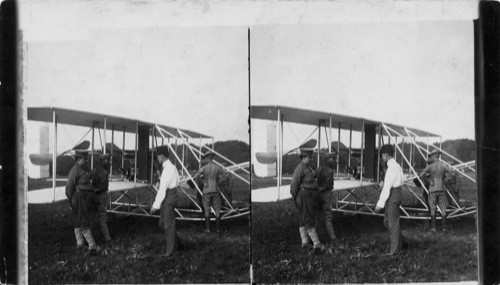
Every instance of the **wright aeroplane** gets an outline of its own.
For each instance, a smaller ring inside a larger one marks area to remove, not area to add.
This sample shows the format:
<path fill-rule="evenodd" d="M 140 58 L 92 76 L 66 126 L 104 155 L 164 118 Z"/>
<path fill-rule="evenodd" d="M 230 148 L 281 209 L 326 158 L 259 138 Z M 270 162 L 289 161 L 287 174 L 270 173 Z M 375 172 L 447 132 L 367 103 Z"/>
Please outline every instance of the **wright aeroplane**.
<path fill-rule="evenodd" d="M 109 153 L 113 157 L 116 152 L 121 154 L 121 166 L 112 161 L 110 173 L 111 177 L 109 185 L 109 201 L 108 212 L 119 214 L 145 216 L 151 217 L 149 211 L 157 192 L 154 179 L 154 150 L 163 147 L 168 148 L 170 152 L 170 158 L 181 174 L 181 182 L 178 189 L 180 199 L 176 209 L 177 219 L 182 220 L 203 220 L 202 206 L 198 198 L 203 194 L 197 182 L 193 180 L 192 175 L 195 170 L 187 168 L 186 161 L 189 154 L 201 165 L 202 152 L 207 149 L 212 150 L 217 156 L 214 162 L 224 168 L 228 174 L 241 181 L 249 187 L 249 178 L 248 163 L 236 164 L 202 142 L 209 140 L 213 148 L 214 137 L 196 132 L 138 120 L 100 114 L 53 107 L 30 107 L 27 112 L 28 120 L 52 123 L 53 133 L 52 173 L 57 173 L 57 126 L 61 124 L 84 127 L 89 127 L 92 134 L 90 149 L 90 167 L 97 166 L 94 157 L 96 152 Z M 64 186 L 56 187 L 56 175 L 52 175 L 52 188 L 28 191 L 27 195 L 29 203 L 51 203 L 66 200 Z M 223 192 L 222 197 L 225 202 L 221 209 L 222 219 L 230 219 L 248 215 L 250 211 L 248 201 L 229 201 Z M 134 146 L 133 157 L 125 149 L 126 134 L 134 136 Z M 128 179 L 123 171 L 126 158 L 133 166 L 132 179 Z M 114 149 L 114 140 L 115 132 L 121 132 L 123 147 L 119 150 Z M 97 148 L 94 144 L 95 130 L 99 132 L 101 146 Z M 111 130 L 111 143 L 107 144 L 107 134 Z M 181 155 L 176 151 L 179 145 L 182 149 Z M 79 149 L 86 145 L 78 144 Z"/>
<path fill-rule="evenodd" d="M 446 164 L 458 174 L 475 184 L 475 175 L 474 162 L 462 162 L 441 148 L 441 144 L 437 146 L 428 142 L 430 138 L 438 138 L 438 135 L 417 129 L 366 119 L 324 112 L 314 111 L 282 106 L 250 106 L 250 118 L 275 122 L 275 128 L 268 128 L 267 147 L 268 153 L 277 153 L 276 155 L 268 154 L 264 152 L 256 153 L 256 162 L 255 169 L 260 166 L 270 169 L 267 165 L 272 164 L 275 168 L 275 180 L 272 187 L 268 182 L 267 187 L 251 190 L 252 202 L 270 202 L 291 199 L 289 185 L 283 185 L 283 158 L 285 158 L 283 150 L 283 124 L 287 123 L 314 126 L 316 130 L 303 141 L 307 141 L 316 132 L 318 145 L 314 146 L 317 166 L 319 166 L 323 152 L 335 153 L 337 158 L 335 173 L 334 192 L 337 196 L 333 210 L 346 213 L 370 215 L 382 215 L 374 211 L 380 191 L 379 183 L 383 178 L 382 173 L 384 165 L 381 161 L 379 150 L 381 145 L 388 143 L 395 145 L 395 159 L 403 168 L 405 176 L 401 217 L 407 219 L 429 219 L 428 208 L 422 191 L 429 192 L 418 176 L 417 160 L 425 162 L 429 153 L 435 149 L 441 151 L 442 155 L 441 161 Z M 446 210 L 449 218 L 471 215 L 476 212 L 476 206 L 469 201 L 458 201 L 456 196 L 449 194 L 451 202 Z M 353 132 L 360 137 L 361 147 L 356 149 L 352 148 L 352 142 Z M 341 131 L 349 131 L 348 149 L 341 141 Z M 323 149 L 321 145 L 321 138 L 322 128 L 326 137 L 327 144 Z M 332 132 L 334 128 L 338 133 L 338 139 L 334 143 Z M 415 185 L 414 179 L 418 179 L 421 189 Z M 298 155 L 294 167 L 299 160 Z"/>

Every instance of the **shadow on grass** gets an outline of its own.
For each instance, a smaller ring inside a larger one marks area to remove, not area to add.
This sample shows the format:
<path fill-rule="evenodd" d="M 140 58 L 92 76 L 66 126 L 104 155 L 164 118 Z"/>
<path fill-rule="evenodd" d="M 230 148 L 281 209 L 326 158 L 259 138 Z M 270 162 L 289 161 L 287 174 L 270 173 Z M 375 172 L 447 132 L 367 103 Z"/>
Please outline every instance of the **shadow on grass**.
<path fill-rule="evenodd" d="M 408 239 L 409 247 L 399 255 L 390 257 L 382 255 L 389 249 L 389 235 L 383 224 L 383 218 L 369 216 L 336 214 L 334 220 L 334 229 L 341 241 L 340 245 L 327 244 L 327 251 L 320 255 L 314 255 L 308 250 L 302 249 L 298 227 L 298 211 L 290 200 L 273 203 L 252 203 L 252 257 L 255 282 L 270 283 L 329 283 L 402 282 L 427 282 L 477 280 L 476 233 L 475 219 L 469 217 L 449 221 L 451 230 L 446 233 L 428 234 L 425 221 L 401 221 L 403 233 Z M 316 224 L 321 241 L 328 241 L 328 236 L 323 225 L 324 221 L 320 219 Z"/>
<path fill-rule="evenodd" d="M 29 255 L 28 262 L 30 284 L 81 283 L 205 283 L 227 282 L 234 283 L 249 282 L 249 264 L 250 257 L 249 248 L 250 238 L 248 218 L 227 221 L 223 221 L 223 232 L 220 238 L 214 234 L 202 234 L 204 224 L 195 222 L 177 222 L 178 234 L 186 244 L 186 248 L 171 257 L 160 257 L 165 249 L 164 235 L 158 225 L 158 218 L 127 217 L 108 214 L 108 225 L 113 241 L 109 244 L 104 243 L 97 224 L 93 226 L 94 237 L 103 250 L 96 256 L 87 255 L 87 250 L 77 250 L 73 229 L 71 212 L 66 202 L 44 205 L 29 205 L 28 221 L 29 225 L 28 244 Z"/>

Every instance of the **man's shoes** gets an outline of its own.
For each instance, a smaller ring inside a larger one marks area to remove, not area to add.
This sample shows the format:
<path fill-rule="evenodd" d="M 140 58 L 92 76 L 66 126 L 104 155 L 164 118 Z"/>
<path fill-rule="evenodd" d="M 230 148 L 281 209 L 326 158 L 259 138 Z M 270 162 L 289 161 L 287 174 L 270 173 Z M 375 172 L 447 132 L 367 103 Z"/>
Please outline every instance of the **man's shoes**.
<path fill-rule="evenodd" d="M 436 228 L 431 228 L 429 231 L 429 233 L 436 233 L 436 231 L 437 233 Z"/>
<path fill-rule="evenodd" d="M 89 249 L 88 254 L 92 256 L 94 256 L 98 254 L 101 250 L 99 246 L 92 246 L 94 247 L 89 247 Z"/>
<path fill-rule="evenodd" d="M 85 245 L 83 244 L 77 244 L 76 248 L 78 249 L 76 250 L 81 250 L 85 248 Z"/>
<path fill-rule="evenodd" d="M 202 232 L 205 234 L 209 234 L 212 232 L 208 229 L 206 229 Z"/>
<path fill-rule="evenodd" d="M 320 244 L 313 247 L 313 253 L 315 254 L 319 254 L 325 251 L 325 249 L 326 249 L 324 245 Z"/>
<path fill-rule="evenodd" d="M 301 246 L 303 249 L 308 249 L 312 248 L 312 244 L 308 242 L 309 243 L 302 243 Z"/>
<path fill-rule="evenodd" d="M 164 253 L 160 255 L 160 257 L 169 258 L 174 257 L 176 254 L 176 252 L 172 252 L 174 253 Z"/>

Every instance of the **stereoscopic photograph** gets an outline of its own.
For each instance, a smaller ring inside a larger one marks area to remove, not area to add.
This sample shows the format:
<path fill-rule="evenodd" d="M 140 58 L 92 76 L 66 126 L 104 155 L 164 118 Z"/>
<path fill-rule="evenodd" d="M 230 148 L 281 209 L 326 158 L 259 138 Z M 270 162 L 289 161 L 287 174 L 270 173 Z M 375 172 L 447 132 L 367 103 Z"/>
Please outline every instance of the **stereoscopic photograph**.
<path fill-rule="evenodd" d="M 484 33 L 477 2 L 422 1 L 236 1 L 18 1 L 17 47 L 22 156 L 19 168 L 25 186 L 17 198 L 24 205 L 18 215 L 18 283 L 36 284 L 219 284 L 311 284 L 453 282 L 475 285 L 480 277 L 481 205 L 479 160 L 476 95 L 481 94 L 478 67 Z M 1 273 L 0 281 L 11 280 Z"/>
<path fill-rule="evenodd" d="M 435 7 L 429 6 L 428 15 L 386 11 L 386 21 L 374 18 L 356 19 L 340 14 L 339 22 L 255 27 L 251 30 L 251 92 L 252 163 L 254 171 L 252 179 L 252 261 L 255 281 L 265 283 L 365 283 L 452 282 L 477 280 L 477 232 L 476 217 L 477 205 L 475 129 L 474 120 L 474 33 L 473 18 L 446 20 L 432 18 Z"/>
<path fill-rule="evenodd" d="M 28 219 L 28 282 L 32 284 L 79 283 L 250 283 L 250 194 L 248 104 L 248 26 L 228 26 L 204 25 L 190 20 L 182 25 L 182 14 L 175 19 L 175 11 L 202 12 L 200 4 L 188 9 L 171 4 L 117 1 L 113 2 L 29 2 L 20 6 L 23 42 L 24 98 L 26 105 L 26 151 Z"/>

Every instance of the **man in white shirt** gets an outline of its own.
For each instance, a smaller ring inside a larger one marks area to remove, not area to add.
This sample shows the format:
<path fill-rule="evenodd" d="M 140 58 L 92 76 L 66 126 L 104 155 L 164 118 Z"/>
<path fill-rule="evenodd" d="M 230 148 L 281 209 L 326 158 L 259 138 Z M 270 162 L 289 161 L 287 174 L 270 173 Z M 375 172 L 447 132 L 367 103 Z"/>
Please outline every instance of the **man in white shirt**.
<path fill-rule="evenodd" d="M 159 189 L 151 209 L 151 214 L 155 214 L 160 209 L 160 218 L 159 225 L 165 233 L 166 239 L 166 255 L 167 257 L 175 253 L 179 246 L 180 242 L 176 232 L 175 217 L 175 208 L 177 200 L 177 188 L 179 184 L 179 175 L 177 170 L 168 158 L 169 154 L 168 149 L 164 148 L 157 150 L 158 161 L 162 166 L 162 170 Z"/>
<path fill-rule="evenodd" d="M 384 180 L 380 185 L 382 189 L 379 199 L 376 205 L 375 211 L 378 212 L 385 207 L 384 224 L 389 229 L 391 243 L 388 255 L 392 255 L 400 253 L 403 242 L 403 238 L 402 236 L 399 222 L 400 218 L 399 208 L 402 202 L 401 187 L 403 184 L 403 174 L 402 169 L 393 157 L 394 153 L 394 147 L 391 145 L 383 145 L 380 151 L 383 161 L 387 163 L 387 168 Z"/>

